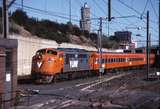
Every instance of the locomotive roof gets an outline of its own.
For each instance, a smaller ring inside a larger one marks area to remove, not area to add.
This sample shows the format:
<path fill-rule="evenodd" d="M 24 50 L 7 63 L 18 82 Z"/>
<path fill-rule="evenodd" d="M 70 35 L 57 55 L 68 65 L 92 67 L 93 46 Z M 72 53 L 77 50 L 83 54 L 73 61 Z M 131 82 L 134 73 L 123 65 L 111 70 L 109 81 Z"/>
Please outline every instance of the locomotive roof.
<path fill-rule="evenodd" d="M 83 49 L 73 48 L 57 48 L 57 50 L 69 52 L 75 51 L 73 52 L 87 52 L 87 51 Z"/>

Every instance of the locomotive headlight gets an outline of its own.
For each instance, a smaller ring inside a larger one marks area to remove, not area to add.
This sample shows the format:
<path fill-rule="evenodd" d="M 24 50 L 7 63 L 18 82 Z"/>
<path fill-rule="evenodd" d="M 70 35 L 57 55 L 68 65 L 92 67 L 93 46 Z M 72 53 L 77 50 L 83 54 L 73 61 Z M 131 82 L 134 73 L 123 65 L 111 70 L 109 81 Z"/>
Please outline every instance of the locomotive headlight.
<path fill-rule="evenodd" d="M 60 58 L 60 61 L 62 61 L 62 58 Z"/>
<path fill-rule="evenodd" d="M 98 64 L 98 59 L 97 57 L 94 63 L 94 64 Z"/>
<path fill-rule="evenodd" d="M 94 64 L 98 64 L 98 62 L 96 60 Z"/>
<path fill-rule="evenodd" d="M 53 58 L 49 58 L 48 61 L 49 62 L 51 62 L 55 60 Z"/>
<path fill-rule="evenodd" d="M 105 68 L 105 64 L 102 64 L 102 68 Z"/>

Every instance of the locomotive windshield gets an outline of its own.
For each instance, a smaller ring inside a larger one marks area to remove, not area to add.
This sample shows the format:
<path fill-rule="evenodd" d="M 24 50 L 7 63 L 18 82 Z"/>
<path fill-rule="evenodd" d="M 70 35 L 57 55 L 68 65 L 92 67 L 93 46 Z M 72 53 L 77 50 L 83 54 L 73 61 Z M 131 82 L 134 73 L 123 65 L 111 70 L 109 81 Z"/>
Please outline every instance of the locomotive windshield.
<path fill-rule="evenodd" d="M 44 55 L 46 53 L 46 49 L 40 49 L 42 50 L 38 50 L 36 54 L 39 55 Z"/>
<path fill-rule="evenodd" d="M 57 52 L 52 50 L 47 50 L 47 52 L 48 54 L 57 55 Z"/>

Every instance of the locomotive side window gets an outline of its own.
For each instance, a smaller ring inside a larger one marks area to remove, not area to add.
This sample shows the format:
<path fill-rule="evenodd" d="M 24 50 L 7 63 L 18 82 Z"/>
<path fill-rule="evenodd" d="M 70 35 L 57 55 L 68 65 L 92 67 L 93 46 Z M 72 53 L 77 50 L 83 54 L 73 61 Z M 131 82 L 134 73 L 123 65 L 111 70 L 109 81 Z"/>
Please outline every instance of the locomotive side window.
<path fill-rule="evenodd" d="M 69 54 L 66 54 L 65 57 L 66 61 L 64 62 L 67 64 L 69 64 Z"/>
<path fill-rule="evenodd" d="M 57 55 L 57 52 L 52 50 L 47 50 L 47 52 L 48 54 Z"/>
<path fill-rule="evenodd" d="M 46 53 L 46 49 L 41 49 L 43 50 L 39 50 L 35 53 L 38 55 L 44 55 Z"/>
<path fill-rule="evenodd" d="M 83 63 L 87 63 L 88 61 L 88 59 L 87 54 L 79 54 L 78 56 L 79 62 Z"/>
<path fill-rule="evenodd" d="M 69 60 L 71 60 L 75 58 L 75 54 L 66 54 L 65 57 L 66 61 L 64 62 L 67 64 L 69 64 Z"/>

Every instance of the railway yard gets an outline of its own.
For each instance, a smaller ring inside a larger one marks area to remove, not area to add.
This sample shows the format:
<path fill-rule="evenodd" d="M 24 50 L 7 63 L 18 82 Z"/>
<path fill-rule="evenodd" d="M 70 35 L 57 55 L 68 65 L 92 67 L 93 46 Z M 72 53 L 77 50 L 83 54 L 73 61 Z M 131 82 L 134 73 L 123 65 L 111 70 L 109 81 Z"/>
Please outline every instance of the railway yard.
<path fill-rule="evenodd" d="M 57 83 L 45 84 L 35 84 L 31 82 L 24 83 L 18 84 L 19 96 L 17 99 L 17 106 L 12 108 L 15 109 L 70 109 L 160 109 L 160 77 L 153 77 L 149 79 L 146 79 L 146 69 L 143 69 L 139 70 L 135 70 L 123 71 L 115 73 L 107 73 L 106 75 L 100 76 L 95 76 L 76 79 L 71 80 L 67 81 L 58 81 Z M 155 73 L 155 69 L 152 68 L 149 75 Z"/>

